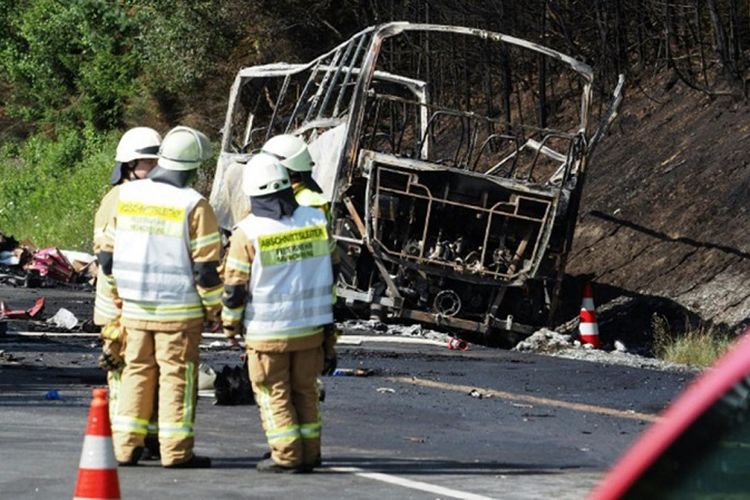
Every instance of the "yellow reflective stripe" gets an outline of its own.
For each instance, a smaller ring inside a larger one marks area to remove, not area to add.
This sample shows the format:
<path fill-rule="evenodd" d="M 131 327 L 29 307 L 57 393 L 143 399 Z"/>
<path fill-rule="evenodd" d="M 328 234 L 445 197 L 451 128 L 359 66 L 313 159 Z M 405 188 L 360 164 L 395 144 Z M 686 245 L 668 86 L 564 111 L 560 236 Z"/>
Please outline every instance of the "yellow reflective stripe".
<path fill-rule="evenodd" d="M 109 412 L 111 425 L 114 421 L 115 417 L 117 414 L 118 405 L 121 382 L 121 371 L 111 370 L 113 371 L 108 372 L 109 392 Z"/>
<path fill-rule="evenodd" d="M 202 309 L 202 304 L 158 304 L 154 305 L 129 301 L 124 303 L 133 305 L 145 311 L 154 312 L 158 311 L 165 312 L 182 312 Z"/>
<path fill-rule="evenodd" d="M 193 362 L 189 361 L 186 362 L 185 379 L 186 386 L 185 389 L 183 407 L 183 425 L 192 427 L 194 421 L 195 401 L 195 366 Z"/>
<path fill-rule="evenodd" d="M 224 285 L 220 284 L 215 287 L 207 290 L 197 289 L 200 296 L 204 306 L 210 306 L 219 305 L 221 302 L 221 298 L 223 290 L 223 286 Z"/>
<path fill-rule="evenodd" d="M 246 330 L 250 340 L 262 341 L 267 340 L 275 340 L 294 339 L 307 337 L 323 333 L 322 327 L 311 328 L 307 327 L 302 327 L 276 332 L 269 332 L 265 329 L 261 330 Z"/>
<path fill-rule="evenodd" d="M 159 438 L 171 438 L 178 437 L 176 438 L 193 437 L 194 435 L 194 430 L 192 425 L 188 425 L 181 423 L 168 423 L 159 421 L 158 426 L 158 432 Z"/>
<path fill-rule="evenodd" d="M 270 266 L 303 259 L 322 256 L 329 254 L 327 229 L 325 225 L 309 226 L 272 234 L 259 236 L 257 242 L 260 254 L 262 266 Z"/>
<path fill-rule="evenodd" d="M 226 321 L 236 322 L 241 320 L 243 315 L 244 307 L 242 306 L 235 308 L 231 308 L 224 306 L 222 310 L 222 319 Z"/>
<path fill-rule="evenodd" d="M 159 429 L 158 422 L 154 421 L 150 421 L 147 430 L 147 435 L 157 436 L 158 434 Z"/>
<path fill-rule="evenodd" d="M 321 434 L 321 422 L 317 422 L 313 423 L 304 424 L 300 425 L 300 434 L 303 439 L 308 439 L 319 438 Z"/>
<path fill-rule="evenodd" d="M 125 201 L 119 200 L 117 210 L 118 216 L 141 217 L 151 218 L 165 221 L 182 223 L 185 218 L 185 209 L 179 207 L 169 206 L 151 205 L 140 202 L 130 201 Z"/>
<path fill-rule="evenodd" d="M 266 424 L 265 428 L 270 429 L 275 428 L 275 422 L 273 418 L 273 414 L 271 406 L 271 400 L 270 393 L 267 387 L 259 384 L 258 388 L 260 393 L 260 404 L 259 406 L 261 411 L 262 417 L 266 420 Z"/>
<path fill-rule="evenodd" d="M 250 272 L 251 267 L 249 263 L 240 260 L 232 257 L 228 257 L 226 263 L 226 268 L 227 270 L 231 269 L 247 274 Z"/>
<path fill-rule="evenodd" d="M 204 310 L 202 304 L 188 305 L 161 305 L 155 306 L 127 301 L 123 303 L 122 314 L 123 318 L 148 320 L 176 320 L 202 318 L 204 317 Z"/>
<path fill-rule="evenodd" d="M 112 425 L 112 429 L 115 431 L 137 434 L 147 434 L 148 428 L 148 421 L 134 417 L 116 415 L 113 420 Z"/>
<path fill-rule="evenodd" d="M 298 425 L 291 425 L 276 429 L 270 430 L 265 433 L 269 444 L 285 443 L 293 441 L 301 437 L 300 428 Z"/>
<path fill-rule="evenodd" d="M 192 252 L 210 245 L 220 242 L 221 238 L 218 232 L 215 232 L 205 236 L 191 240 L 190 245 Z"/>

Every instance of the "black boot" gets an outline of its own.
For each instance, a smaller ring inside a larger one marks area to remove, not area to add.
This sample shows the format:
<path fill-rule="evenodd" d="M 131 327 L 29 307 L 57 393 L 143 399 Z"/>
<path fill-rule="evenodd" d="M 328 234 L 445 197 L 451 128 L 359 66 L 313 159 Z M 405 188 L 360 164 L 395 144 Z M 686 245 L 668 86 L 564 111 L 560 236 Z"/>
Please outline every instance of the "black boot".
<path fill-rule="evenodd" d="M 311 464 L 303 464 L 300 468 L 300 472 L 312 472 L 312 469 L 317 468 L 322 466 L 322 460 L 320 455 L 318 455 L 315 461 Z M 272 451 L 267 451 L 262 455 L 262 459 L 270 459 L 272 455 Z"/>
<path fill-rule="evenodd" d="M 287 466 L 276 463 L 272 458 L 268 458 L 264 459 L 257 463 L 256 468 L 258 472 L 271 473 L 295 473 L 301 470 L 296 466 Z"/>
<path fill-rule="evenodd" d="M 153 436 L 145 437 L 145 447 L 141 456 L 141 460 L 148 461 L 153 461 L 160 460 L 161 456 L 158 438 Z"/>
<path fill-rule="evenodd" d="M 133 451 L 129 460 L 125 461 L 118 461 L 118 465 L 124 467 L 137 466 L 143 452 L 143 447 L 136 447 Z"/>

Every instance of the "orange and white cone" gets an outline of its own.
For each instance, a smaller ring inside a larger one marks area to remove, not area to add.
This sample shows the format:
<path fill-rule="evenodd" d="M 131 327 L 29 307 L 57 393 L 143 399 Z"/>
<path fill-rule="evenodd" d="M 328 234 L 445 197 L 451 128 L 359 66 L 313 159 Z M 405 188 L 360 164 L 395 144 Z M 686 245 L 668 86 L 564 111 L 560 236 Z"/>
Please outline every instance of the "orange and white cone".
<path fill-rule="evenodd" d="M 584 286 L 582 304 L 580 312 L 580 319 L 579 328 L 581 343 L 588 344 L 595 348 L 601 348 L 598 326 L 593 298 L 593 292 L 591 283 L 587 282 Z"/>
<path fill-rule="evenodd" d="M 104 500 L 120 500 L 120 494 L 117 464 L 114 454 L 108 407 L 107 389 L 99 388 L 93 390 L 93 399 L 90 409 L 79 467 L 79 471 L 73 500 L 93 499 Z"/>

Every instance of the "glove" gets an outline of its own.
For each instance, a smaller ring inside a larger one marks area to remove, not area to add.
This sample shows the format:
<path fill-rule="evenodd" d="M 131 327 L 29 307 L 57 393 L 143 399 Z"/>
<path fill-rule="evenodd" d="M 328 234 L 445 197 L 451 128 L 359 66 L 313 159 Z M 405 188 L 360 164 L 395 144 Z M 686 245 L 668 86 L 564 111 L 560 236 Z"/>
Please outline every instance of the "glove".
<path fill-rule="evenodd" d="M 126 365 L 122 354 L 124 351 L 125 338 L 124 331 L 119 323 L 119 321 L 115 320 L 106 325 L 102 330 L 101 337 L 103 341 L 102 352 L 98 359 L 99 366 L 106 371 L 119 371 Z"/>
<path fill-rule="evenodd" d="M 338 329 L 332 324 L 324 326 L 324 339 L 323 343 L 324 363 L 322 373 L 322 375 L 332 375 L 337 366 L 337 355 L 335 347 L 338 337 Z"/>
<path fill-rule="evenodd" d="M 102 353 L 98 359 L 99 366 L 106 371 L 118 371 L 125 367 L 124 359 L 121 354 L 122 350 L 122 344 L 117 340 L 105 340 L 102 349 Z"/>

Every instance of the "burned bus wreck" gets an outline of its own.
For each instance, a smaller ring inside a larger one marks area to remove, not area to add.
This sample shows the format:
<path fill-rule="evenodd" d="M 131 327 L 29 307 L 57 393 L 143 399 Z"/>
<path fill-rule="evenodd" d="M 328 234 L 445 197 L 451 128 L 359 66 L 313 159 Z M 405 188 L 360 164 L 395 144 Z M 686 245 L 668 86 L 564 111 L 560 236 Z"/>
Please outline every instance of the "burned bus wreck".
<path fill-rule="evenodd" d="M 285 132 L 300 135 L 307 141 L 316 164 L 314 176 L 332 205 L 334 235 L 343 263 L 337 286 L 339 305 L 362 314 L 389 319 L 419 321 L 437 327 L 503 338 L 523 336 L 550 322 L 558 300 L 567 254 L 571 245 L 588 159 L 619 107 L 622 78 L 608 103 L 600 103 L 593 91 L 593 71 L 586 64 L 542 46 L 502 34 L 463 27 L 402 23 L 391 23 L 364 30 L 331 51 L 306 64 L 274 64 L 241 69 L 232 86 L 211 200 L 223 227 L 229 229 L 246 213 L 248 201 L 239 189 L 243 164 L 268 138 Z"/>

